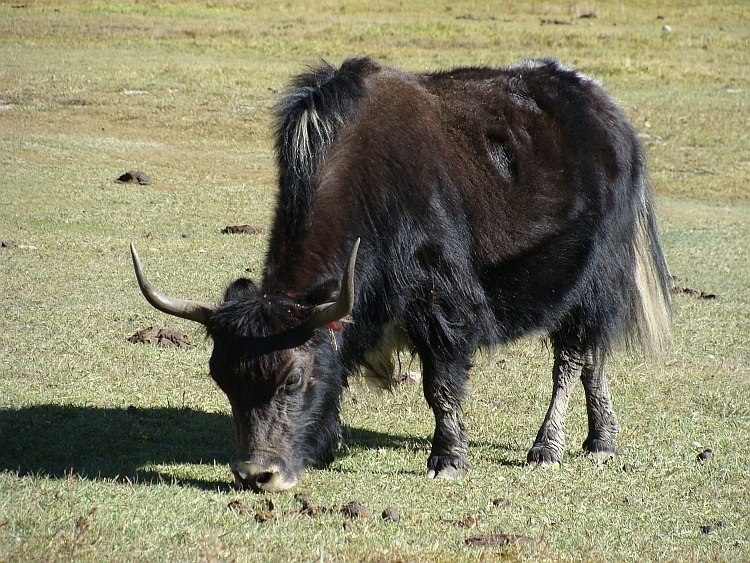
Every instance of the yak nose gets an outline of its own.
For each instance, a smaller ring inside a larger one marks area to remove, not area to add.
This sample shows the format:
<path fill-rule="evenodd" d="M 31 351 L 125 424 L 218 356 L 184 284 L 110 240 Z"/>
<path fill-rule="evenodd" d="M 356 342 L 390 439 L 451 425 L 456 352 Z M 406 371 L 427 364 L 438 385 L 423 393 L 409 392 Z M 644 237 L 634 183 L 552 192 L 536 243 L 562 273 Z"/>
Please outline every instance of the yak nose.
<path fill-rule="evenodd" d="M 235 482 L 242 488 L 250 488 L 256 491 L 273 492 L 279 492 L 287 490 L 295 486 L 298 481 L 297 477 L 284 470 L 284 467 L 282 463 L 250 461 L 246 461 L 235 458 L 229 463 L 235 478 Z"/>

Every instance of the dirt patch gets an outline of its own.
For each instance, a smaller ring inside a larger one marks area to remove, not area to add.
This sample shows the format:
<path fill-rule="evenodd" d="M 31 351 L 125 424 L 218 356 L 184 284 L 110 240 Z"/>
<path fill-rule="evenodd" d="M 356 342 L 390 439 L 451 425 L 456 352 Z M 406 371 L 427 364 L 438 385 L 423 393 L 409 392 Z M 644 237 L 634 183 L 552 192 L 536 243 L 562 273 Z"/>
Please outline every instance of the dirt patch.
<path fill-rule="evenodd" d="M 138 171 L 128 171 L 120 176 L 114 180 L 117 183 L 131 183 L 141 185 L 150 185 L 151 181 L 150 177 L 146 174 L 142 172 Z"/>
<path fill-rule="evenodd" d="M 149 344 L 165 348 L 173 347 L 185 349 L 194 347 L 188 335 L 183 332 L 166 329 L 159 329 L 152 327 L 140 330 L 128 338 L 129 342 L 137 344 Z"/>
<path fill-rule="evenodd" d="M 266 230 L 262 227 L 253 226 L 249 225 L 237 225 L 235 226 L 228 226 L 221 230 L 222 233 L 227 234 L 264 234 Z"/>

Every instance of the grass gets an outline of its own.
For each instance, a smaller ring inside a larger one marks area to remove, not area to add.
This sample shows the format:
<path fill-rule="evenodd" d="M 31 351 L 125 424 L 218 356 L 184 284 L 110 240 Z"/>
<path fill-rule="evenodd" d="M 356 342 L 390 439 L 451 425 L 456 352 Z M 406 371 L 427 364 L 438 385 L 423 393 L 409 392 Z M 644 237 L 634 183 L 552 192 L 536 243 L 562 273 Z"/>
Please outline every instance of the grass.
<path fill-rule="evenodd" d="M 538 560 L 645 561 L 746 561 L 750 559 L 750 216 L 749 15 L 744 2 L 552 2 L 508 3 L 194 1 L 53 2 L 0 0 L 0 239 L 19 246 L 0 249 L 0 561 L 365 561 L 369 562 Z M 235 440 L 227 401 L 206 375 L 210 347 L 198 327 L 153 312 L 137 291 L 126 246 L 135 240 L 158 286 L 176 295 L 216 302 L 224 285 L 240 275 L 260 276 L 266 236 L 228 236 L 219 229 L 232 224 L 270 225 L 274 188 L 270 109 L 290 76 L 321 57 L 338 64 L 344 57 L 365 54 L 409 70 L 433 70 L 461 64 L 508 64 L 527 57 L 553 56 L 598 78 L 620 102 L 643 138 L 658 199 L 665 252 L 679 285 L 717 294 L 715 301 L 677 294 L 673 348 L 661 365 L 618 354 L 610 363 L 609 378 L 622 428 L 619 459 L 599 466 L 579 456 L 586 416 L 580 386 L 571 400 L 566 458 L 560 471 L 538 471 L 521 465 L 547 407 L 551 354 L 533 339 L 479 358 L 466 407 L 473 470 L 465 481 L 433 484 L 423 477 L 433 423 L 418 386 L 405 385 L 386 395 L 355 384 L 344 400 L 345 447 L 330 470 L 308 472 L 299 488 L 328 509 L 313 517 L 302 513 L 293 493 L 274 495 L 270 519 L 263 521 L 269 497 L 232 490 L 226 461 Z M 128 335 L 151 324 L 187 331 L 198 346 L 187 352 L 128 344 Z M 532 538 L 531 545 L 471 547 L 464 540 L 498 530 Z M 112 180 L 130 168 L 148 172 L 152 186 L 115 185 Z M 356 498 L 374 515 L 350 521 L 336 508 Z M 397 524 L 379 518 L 388 505 L 399 511 Z M 695 460 L 705 447 L 716 453 L 708 463 Z M 541 19 L 572 21 L 574 25 L 540 24 Z M 597 19 L 577 18 L 594 10 Z"/>

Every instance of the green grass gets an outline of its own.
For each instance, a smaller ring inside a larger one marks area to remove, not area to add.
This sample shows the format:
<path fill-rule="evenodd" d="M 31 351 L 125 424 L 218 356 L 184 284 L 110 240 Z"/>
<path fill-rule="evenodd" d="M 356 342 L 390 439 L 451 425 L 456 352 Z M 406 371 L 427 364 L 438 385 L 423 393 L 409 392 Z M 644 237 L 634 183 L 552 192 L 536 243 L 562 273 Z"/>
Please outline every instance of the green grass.
<path fill-rule="evenodd" d="M 473 2 L 398 2 L 144 1 L 0 1 L 0 239 L 20 246 L 0 249 L 0 561 L 404 561 L 750 561 L 750 111 L 750 15 L 745 2 Z M 235 440 L 228 402 L 206 374 L 210 347 L 199 327 L 158 314 L 139 295 L 126 246 L 134 240 L 157 286 L 175 295 L 216 302 L 225 284 L 241 275 L 260 276 L 266 235 L 228 236 L 219 231 L 228 224 L 270 225 L 275 194 L 270 111 L 290 76 L 323 57 L 333 63 L 364 53 L 406 70 L 434 70 L 461 64 L 507 64 L 529 57 L 553 56 L 599 79 L 624 108 L 646 145 L 668 261 L 681 286 L 718 294 L 715 300 L 675 296 L 674 345 L 662 364 L 616 355 L 607 369 L 620 422 L 620 458 L 596 465 L 579 455 L 587 418 L 580 386 L 571 400 L 566 458 L 559 472 L 525 468 L 522 463 L 546 409 L 550 391 L 551 353 L 535 339 L 478 358 L 466 407 L 473 470 L 466 480 L 433 483 L 423 477 L 434 422 L 417 386 L 401 386 L 389 395 L 354 385 L 344 400 L 345 445 L 330 470 L 308 472 L 299 488 L 325 509 L 315 516 L 303 515 L 293 493 L 273 495 L 272 519 L 256 523 L 256 514 L 268 512 L 268 497 L 233 490 L 226 461 Z M 127 336 L 152 324 L 187 331 L 197 346 L 187 352 L 128 344 Z M 533 538 L 531 545 L 469 547 L 465 539 L 497 530 Z M 152 186 L 115 185 L 112 180 L 131 168 L 149 173 Z M 337 508 L 356 498 L 374 512 L 370 518 L 349 521 Z M 402 515 L 396 524 L 379 518 L 389 505 Z M 541 25 L 540 18 L 573 21 L 575 25 Z M 715 458 L 701 464 L 695 456 L 708 447 Z M 700 527 L 723 521 L 727 524 L 706 535 Z M 577 18 L 594 10 L 596 20 Z"/>

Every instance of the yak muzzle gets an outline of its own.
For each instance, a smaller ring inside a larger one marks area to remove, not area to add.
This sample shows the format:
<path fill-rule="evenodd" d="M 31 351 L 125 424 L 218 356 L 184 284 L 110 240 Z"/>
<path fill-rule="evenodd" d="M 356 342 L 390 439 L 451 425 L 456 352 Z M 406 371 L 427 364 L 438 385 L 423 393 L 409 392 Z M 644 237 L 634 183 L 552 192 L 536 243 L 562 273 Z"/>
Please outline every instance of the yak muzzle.
<path fill-rule="evenodd" d="M 296 473 L 286 468 L 286 464 L 280 461 L 262 461 L 258 460 L 244 461 L 234 457 L 230 463 L 230 467 L 234 475 L 236 484 L 243 489 L 250 489 L 260 492 L 279 492 L 287 490 L 297 485 L 299 478 Z"/>

